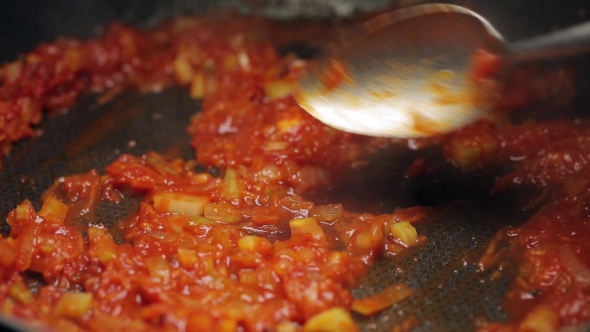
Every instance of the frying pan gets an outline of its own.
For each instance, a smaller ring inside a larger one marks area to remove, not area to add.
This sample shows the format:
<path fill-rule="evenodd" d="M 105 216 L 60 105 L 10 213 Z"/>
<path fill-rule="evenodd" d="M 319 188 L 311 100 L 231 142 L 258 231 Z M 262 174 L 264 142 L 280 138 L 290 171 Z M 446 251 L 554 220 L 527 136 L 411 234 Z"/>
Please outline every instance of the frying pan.
<path fill-rule="evenodd" d="M 389 212 L 395 207 L 420 205 L 433 207 L 432 218 L 417 226 L 419 233 L 428 236 L 428 244 L 399 259 L 379 261 L 353 293 L 356 298 L 371 295 L 396 282 L 405 282 L 417 292 L 409 299 L 371 318 L 353 316 L 364 331 L 388 331 L 410 313 L 423 323 L 415 331 L 469 331 L 475 329 L 475 320 L 479 318 L 502 322 L 508 318 L 501 308 L 502 297 L 508 289 L 515 269 L 506 269 L 502 278 L 492 281 L 490 274 L 477 272 L 476 263 L 492 236 L 503 227 L 522 224 L 535 210 L 521 209 L 528 193 L 510 192 L 491 198 L 488 193 L 494 178 L 504 171 L 503 167 L 484 171 L 460 172 L 442 161 L 440 150 L 417 152 L 399 149 L 380 153 L 374 157 L 373 166 L 361 173 L 351 174 L 340 185 L 339 193 L 318 199 L 343 201 L 349 209 L 370 212 Z M 95 95 L 85 98 L 66 114 L 48 114 L 40 125 L 41 136 L 17 143 L 9 156 L 3 160 L 0 175 L 0 220 L 4 220 L 10 210 L 27 198 L 40 209 L 39 195 L 59 177 L 105 167 L 121 153 L 141 154 L 153 150 L 171 157 L 194 158 L 186 130 L 190 116 L 200 110 L 200 102 L 191 100 L 185 91 L 172 88 L 157 94 L 144 94 L 129 90 L 100 106 Z M 41 42 L 54 40 L 59 35 L 87 38 L 93 36 L 108 22 L 119 19 L 144 28 L 183 13 L 201 13 L 230 6 L 240 12 L 252 15 L 260 14 L 287 21 L 287 26 L 301 20 L 327 20 L 334 12 L 335 3 L 340 2 L 365 10 L 376 10 L 392 5 L 392 1 L 317 1 L 313 10 L 300 10 L 306 1 L 294 1 L 299 7 L 280 8 L 280 1 L 128 0 L 52 0 L 4 1 L 0 5 L 0 60 L 12 60 L 20 53 L 30 50 Z M 585 20 L 590 13 L 590 1 L 530 0 L 453 1 L 470 6 L 489 19 L 510 40 L 528 37 Z M 573 66 L 578 74 L 578 98 L 570 107 L 556 109 L 549 114 L 533 107 L 527 111 L 527 115 L 562 116 L 580 116 L 590 105 L 589 92 L 590 57 L 580 57 L 555 64 Z M 109 224 L 135 211 L 138 202 L 130 199 L 120 204 L 100 203 L 98 221 Z M 436 171 L 420 178 L 405 179 L 402 171 L 419 155 L 440 166 Z M 313 47 L 299 43 L 281 46 L 283 50 L 297 51 L 305 57 Z M 26 327 L 1 316 L 2 330 L 27 331 Z M 282 1 L 286 7 L 291 1 Z"/>

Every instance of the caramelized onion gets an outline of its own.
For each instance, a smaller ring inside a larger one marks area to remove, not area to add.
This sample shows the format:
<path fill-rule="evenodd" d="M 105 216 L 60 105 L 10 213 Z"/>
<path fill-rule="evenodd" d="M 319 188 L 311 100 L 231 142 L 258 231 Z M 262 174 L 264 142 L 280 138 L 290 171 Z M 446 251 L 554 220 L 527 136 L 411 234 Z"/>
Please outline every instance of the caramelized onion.
<path fill-rule="evenodd" d="M 590 268 L 578 259 L 575 252 L 571 248 L 568 244 L 563 246 L 559 247 L 558 252 L 559 261 L 561 265 L 572 277 L 580 286 L 585 287 L 590 286 Z"/>

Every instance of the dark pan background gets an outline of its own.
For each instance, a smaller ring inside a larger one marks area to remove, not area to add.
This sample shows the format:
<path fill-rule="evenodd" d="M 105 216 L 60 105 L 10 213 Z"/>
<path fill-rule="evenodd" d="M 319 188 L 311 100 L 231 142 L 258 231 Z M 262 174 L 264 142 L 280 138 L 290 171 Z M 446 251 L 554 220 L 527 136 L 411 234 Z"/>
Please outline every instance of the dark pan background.
<path fill-rule="evenodd" d="M 372 318 L 355 317 L 365 331 L 388 331 L 410 313 L 425 323 L 416 331 L 469 331 L 475 329 L 474 319 L 484 317 L 492 321 L 506 321 L 506 316 L 500 308 L 502 296 L 508 288 L 512 270 L 505 273 L 506 278 L 491 282 L 489 273 L 476 272 L 476 263 L 490 238 L 502 227 L 522 224 L 535 210 L 521 210 L 523 195 L 513 192 L 490 199 L 488 192 L 494 178 L 502 169 L 460 174 L 448 166 L 423 178 L 409 180 L 402 178 L 402 172 L 416 156 L 414 152 L 394 151 L 375 156 L 377 162 L 371 170 L 351 176 L 350 183 L 344 182 L 338 198 L 348 202 L 357 202 L 350 208 L 390 211 L 397 206 L 425 205 L 433 207 L 435 216 L 419 226 L 419 232 L 429 237 L 427 245 L 398 260 L 384 260 L 378 263 L 354 293 L 358 297 L 371 295 L 391 284 L 402 281 L 407 282 L 417 293 L 409 299 Z M 111 162 L 121 153 L 141 154 L 153 150 L 172 156 L 193 157 L 185 130 L 189 117 L 200 109 L 200 102 L 189 99 L 186 92 L 178 89 L 170 89 L 158 94 L 142 94 L 131 91 L 124 93 L 105 105 L 97 106 L 94 96 L 88 97 L 68 113 L 47 116 L 40 126 L 43 136 L 17 143 L 10 155 L 3 160 L 3 169 L 0 175 L 0 220 L 4 220 L 7 213 L 27 197 L 39 208 L 38 197 L 57 177 L 102 168 Z M 334 2 L 345 2 L 353 7 L 366 10 L 381 8 L 394 2 L 387 0 L 300 1 L 306 5 L 288 6 L 297 1 L 181 0 L 176 1 L 134 0 L 1 0 L 0 5 L 0 61 L 11 60 L 44 41 L 50 41 L 61 35 L 90 38 L 106 23 L 119 19 L 145 28 L 179 14 L 232 7 L 245 14 L 270 16 L 276 19 L 295 21 L 303 18 L 325 19 L 334 14 Z M 482 0 L 454 2 L 472 5 L 493 23 L 511 41 L 590 19 L 590 1 L 566 0 Z M 568 109 L 556 109 L 553 114 L 560 116 L 584 115 L 589 104 L 589 57 L 580 57 L 566 61 L 578 70 L 580 98 Z M 121 204 L 103 204 L 99 210 L 99 220 L 108 224 L 134 211 L 137 202 L 129 200 Z M 441 159 L 437 151 L 424 155 L 432 160 Z"/>

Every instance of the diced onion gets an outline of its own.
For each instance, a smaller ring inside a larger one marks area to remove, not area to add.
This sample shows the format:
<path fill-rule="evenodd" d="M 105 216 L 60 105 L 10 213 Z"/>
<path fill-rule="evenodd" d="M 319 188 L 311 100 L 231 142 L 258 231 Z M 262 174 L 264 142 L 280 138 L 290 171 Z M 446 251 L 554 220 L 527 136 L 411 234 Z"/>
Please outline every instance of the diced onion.
<path fill-rule="evenodd" d="M 315 218 L 301 218 L 297 219 L 292 219 L 289 223 L 291 233 L 291 237 L 303 234 L 311 234 L 315 238 L 324 238 L 325 236 L 322 228 L 320 227 Z"/>
<path fill-rule="evenodd" d="M 342 204 L 329 204 L 327 205 L 315 206 L 311 209 L 310 209 L 309 213 L 311 217 L 315 217 L 318 221 L 331 223 L 337 220 L 342 216 L 343 210 Z"/>
<path fill-rule="evenodd" d="M 190 63 L 186 57 L 180 55 L 176 57 L 173 63 L 174 76 L 180 85 L 185 85 L 189 84 L 193 80 L 194 72 L 192 67 Z"/>
<path fill-rule="evenodd" d="M 295 118 L 283 119 L 277 122 L 277 127 L 279 131 L 284 133 L 291 132 L 296 130 L 300 127 L 301 123 L 301 119 L 296 117 Z"/>
<path fill-rule="evenodd" d="M 276 332 L 298 332 L 299 330 L 299 328 L 297 324 L 292 322 L 282 322 L 278 324 L 276 328 Z"/>
<path fill-rule="evenodd" d="M 63 225 L 68 211 L 68 206 L 60 201 L 54 196 L 50 196 L 44 203 L 40 211 L 39 210 L 39 215 L 48 222 L 54 224 Z"/>
<path fill-rule="evenodd" d="M 26 284 L 19 278 L 12 284 L 10 286 L 8 290 L 8 295 L 14 300 L 19 303 L 24 304 L 28 303 L 34 300 L 33 296 Z"/>
<path fill-rule="evenodd" d="M 177 251 L 178 253 L 178 261 L 183 268 L 188 269 L 193 268 L 194 266 L 197 262 L 198 258 L 196 252 L 189 250 L 180 248 L 179 247 Z"/>
<path fill-rule="evenodd" d="M 146 164 L 160 174 L 165 175 L 174 175 L 178 176 L 181 175 L 182 170 L 177 167 L 173 164 L 168 162 L 160 155 L 154 152 L 148 152 L 145 156 L 145 160 Z"/>
<path fill-rule="evenodd" d="M 390 228 L 391 234 L 395 239 L 397 239 L 407 247 L 411 247 L 416 243 L 418 234 L 414 226 L 406 221 L 402 221 L 404 222 L 400 222 L 392 224 Z"/>
<path fill-rule="evenodd" d="M 548 307 L 543 305 L 539 305 L 532 310 L 525 318 L 521 323 L 518 329 L 524 331 L 546 332 L 550 332 L 555 331 L 559 324 L 560 318 L 558 312 Z"/>
<path fill-rule="evenodd" d="M 28 220 L 34 217 L 35 213 L 34 209 L 30 202 L 31 201 L 26 200 L 25 201 L 16 207 L 16 219 L 19 220 Z"/>
<path fill-rule="evenodd" d="M 149 257 L 145 259 L 145 264 L 151 277 L 166 280 L 170 278 L 170 272 L 169 263 L 161 257 L 158 256 L 154 257 Z"/>
<path fill-rule="evenodd" d="M 577 258 L 576 253 L 569 247 L 570 246 L 565 245 L 558 248 L 558 253 L 559 261 L 561 265 L 572 277 L 580 286 L 585 287 L 590 286 L 590 268 Z"/>
<path fill-rule="evenodd" d="M 4 71 L 5 76 L 4 78 L 6 83 L 11 84 L 15 82 L 20 77 L 22 70 L 23 65 L 22 61 L 18 60 L 17 60 L 5 66 L 5 73 Z"/>
<path fill-rule="evenodd" d="M 205 184 L 209 182 L 212 178 L 212 177 L 210 174 L 206 173 L 200 173 L 190 176 L 191 183 L 196 184 Z"/>
<path fill-rule="evenodd" d="M 213 220 L 203 217 L 193 217 L 191 220 L 192 223 L 195 224 L 214 224 L 217 223 Z"/>
<path fill-rule="evenodd" d="M 238 180 L 238 174 L 236 170 L 230 168 L 226 170 L 223 183 L 223 188 L 221 192 L 221 196 L 225 198 L 235 199 L 240 197 L 240 190 Z"/>
<path fill-rule="evenodd" d="M 204 71 L 205 70 L 207 72 L 211 72 L 215 71 L 215 63 L 213 59 L 212 58 L 208 58 L 203 62 L 202 66 Z"/>
<path fill-rule="evenodd" d="M 223 66 L 226 71 L 231 71 L 229 72 L 236 70 L 238 66 L 238 60 L 236 56 L 232 54 L 228 54 L 230 55 L 226 55 L 223 60 Z"/>
<path fill-rule="evenodd" d="M 90 310 L 91 304 L 93 297 L 92 293 L 73 293 L 69 292 L 63 294 L 56 305 L 55 312 L 58 316 L 71 319 L 80 319 Z"/>
<path fill-rule="evenodd" d="M 102 264 L 106 264 L 113 260 L 117 258 L 117 246 L 114 242 L 111 236 L 107 234 L 107 230 L 94 227 L 90 227 L 88 230 L 88 237 L 90 241 L 92 247 L 96 249 L 95 251 L 99 260 Z"/>
<path fill-rule="evenodd" d="M 322 312 L 314 316 L 307 321 L 303 327 L 303 332 L 354 332 L 359 331 L 358 327 L 356 326 L 349 313 L 341 307 L 337 307 Z"/>
<path fill-rule="evenodd" d="M 292 94 L 296 86 L 295 82 L 291 80 L 271 80 L 264 83 L 263 88 L 265 93 L 270 99 L 272 101 L 278 100 L 286 97 Z"/>
<path fill-rule="evenodd" d="M 204 216 L 209 219 L 222 222 L 231 223 L 241 220 L 242 216 L 240 211 L 236 208 L 230 204 L 226 203 L 210 203 L 205 206 L 204 212 Z"/>
<path fill-rule="evenodd" d="M 263 146 L 263 149 L 266 151 L 278 151 L 286 149 L 290 145 L 289 142 L 285 141 L 272 141 L 268 142 L 265 142 Z"/>
<path fill-rule="evenodd" d="M 238 323 L 236 320 L 232 319 L 221 319 L 218 324 L 218 328 L 217 330 L 221 332 L 230 332 L 237 331 L 238 329 Z"/>
<path fill-rule="evenodd" d="M 451 159 L 455 162 L 460 166 L 465 168 L 470 166 L 474 164 L 478 159 L 480 155 L 481 151 L 478 147 L 467 146 L 458 141 L 452 141 L 450 145 L 451 153 Z"/>
<path fill-rule="evenodd" d="M 265 250 L 272 247 L 272 245 L 268 239 L 261 237 L 248 235 L 243 237 L 238 240 L 238 246 L 240 250 L 252 252 L 259 252 Z"/>
<path fill-rule="evenodd" d="M 354 301 L 351 309 L 364 315 L 373 315 L 395 304 L 404 300 L 413 294 L 413 291 L 404 283 L 399 283 L 385 289 L 381 292 L 374 296 Z"/>
<path fill-rule="evenodd" d="M 240 67 L 243 71 L 249 71 L 251 68 L 250 63 L 250 59 L 247 52 L 243 51 L 239 51 L 237 55 L 237 60 Z"/>
<path fill-rule="evenodd" d="M 265 164 L 261 170 L 257 172 L 258 175 L 261 180 L 272 181 L 277 181 L 281 179 L 282 179 L 282 174 L 281 170 L 277 165 L 268 163 L 270 164 Z"/>
<path fill-rule="evenodd" d="M 356 247 L 363 250 L 370 250 L 373 246 L 373 237 L 370 231 L 366 231 L 359 233 L 356 237 L 354 242 Z"/>
<path fill-rule="evenodd" d="M 210 200 L 206 197 L 201 197 L 178 193 L 162 193 L 153 196 L 154 208 L 161 213 L 179 213 L 184 214 L 190 217 L 198 217 L 203 216 L 205 206 Z"/>
<path fill-rule="evenodd" d="M 202 73 L 199 73 L 195 74 L 192 80 L 190 88 L 190 96 L 195 99 L 199 99 L 204 97 L 205 95 L 205 78 L 203 74 Z"/>
<path fill-rule="evenodd" d="M 298 173 L 297 175 L 301 182 L 312 187 L 318 186 L 319 185 L 328 183 L 330 174 L 326 169 L 317 166 L 305 165 Z"/>
<path fill-rule="evenodd" d="M 217 79 L 213 76 L 209 75 L 205 75 L 202 73 L 196 73 L 193 78 L 191 83 L 190 90 L 190 94 L 191 98 L 196 99 L 200 99 L 213 93 L 217 90 L 218 84 Z"/>
<path fill-rule="evenodd" d="M 475 144 L 469 141 L 465 141 L 459 138 L 451 141 L 450 147 L 451 159 L 457 163 L 460 167 L 466 168 L 472 166 L 479 161 L 482 157 L 487 156 L 494 152 L 500 144 L 491 137 L 482 136 L 480 141 Z"/>

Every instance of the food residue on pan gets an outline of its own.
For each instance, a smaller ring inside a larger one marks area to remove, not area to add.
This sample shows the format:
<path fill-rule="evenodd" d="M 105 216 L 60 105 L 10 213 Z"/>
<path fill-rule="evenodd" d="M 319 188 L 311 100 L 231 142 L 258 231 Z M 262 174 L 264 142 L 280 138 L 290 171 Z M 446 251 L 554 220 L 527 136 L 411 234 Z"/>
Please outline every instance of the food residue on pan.
<path fill-rule="evenodd" d="M 322 73 L 320 79 L 321 84 L 325 88 L 327 92 L 331 91 L 342 84 L 350 82 L 350 78 L 348 75 L 348 71 L 345 65 L 341 60 L 335 59 L 330 59 L 327 64 Z"/>

